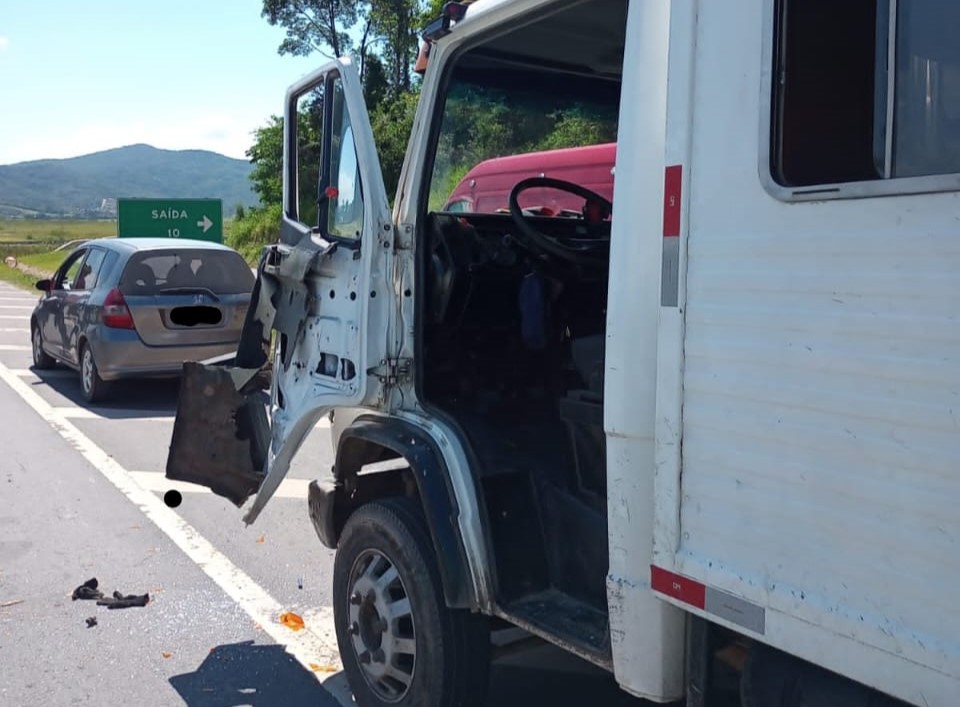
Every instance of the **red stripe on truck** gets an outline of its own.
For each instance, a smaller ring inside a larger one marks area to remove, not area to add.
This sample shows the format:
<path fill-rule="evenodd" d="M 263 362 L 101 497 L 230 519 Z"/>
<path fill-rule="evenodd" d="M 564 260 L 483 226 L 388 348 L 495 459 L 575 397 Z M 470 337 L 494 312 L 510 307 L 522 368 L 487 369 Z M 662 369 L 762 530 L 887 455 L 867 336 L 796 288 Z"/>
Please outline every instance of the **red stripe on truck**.
<path fill-rule="evenodd" d="M 665 181 L 663 227 L 663 238 L 674 237 L 679 237 L 680 233 L 681 213 L 682 165 L 666 166 L 665 175 Z"/>
<path fill-rule="evenodd" d="M 706 586 L 691 579 L 668 571 L 651 564 L 651 586 L 653 590 L 681 601 L 702 610 L 705 608 L 706 592 Z"/>

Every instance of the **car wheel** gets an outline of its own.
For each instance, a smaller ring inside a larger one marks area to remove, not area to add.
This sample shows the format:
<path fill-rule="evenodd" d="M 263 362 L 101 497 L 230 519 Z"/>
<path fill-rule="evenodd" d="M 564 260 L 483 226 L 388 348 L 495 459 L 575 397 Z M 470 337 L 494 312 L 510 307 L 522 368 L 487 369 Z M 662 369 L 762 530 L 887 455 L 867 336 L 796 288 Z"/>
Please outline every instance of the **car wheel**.
<path fill-rule="evenodd" d="M 80 367 L 81 387 L 83 395 L 86 401 L 91 403 L 99 401 L 105 398 L 109 387 L 108 383 L 103 380 L 100 376 L 91 349 L 87 344 L 82 345 L 80 360 Z"/>
<path fill-rule="evenodd" d="M 490 636 L 487 618 L 464 610 L 451 610 L 445 606 L 442 586 L 430 536 L 420 509 L 408 499 L 392 498 L 363 505 L 349 519 L 340 538 L 334 564 L 334 616 L 341 659 L 357 704 L 363 707 L 398 705 L 405 707 L 473 707 L 483 703 L 487 688 L 490 659 Z"/>
<path fill-rule="evenodd" d="M 43 348 L 43 343 L 42 334 L 38 325 L 34 323 L 31 327 L 31 334 L 32 354 L 33 368 L 40 370 L 45 370 L 53 368 L 56 364 L 56 360 L 45 352 Z"/>

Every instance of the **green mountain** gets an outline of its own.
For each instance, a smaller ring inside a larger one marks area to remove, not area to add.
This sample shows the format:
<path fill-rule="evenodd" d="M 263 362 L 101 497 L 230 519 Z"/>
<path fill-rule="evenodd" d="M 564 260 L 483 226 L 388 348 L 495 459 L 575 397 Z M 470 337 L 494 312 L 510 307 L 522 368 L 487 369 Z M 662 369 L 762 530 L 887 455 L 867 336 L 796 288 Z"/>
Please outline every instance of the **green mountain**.
<path fill-rule="evenodd" d="M 0 216 L 34 216 L 107 217 L 115 215 L 117 198 L 134 197 L 177 198 L 221 198 L 225 216 L 231 215 L 238 204 L 249 206 L 258 204 L 249 179 L 250 163 L 209 151 L 193 150 L 172 151 L 159 149 L 142 143 L 67 159 L 40 160 L 0 166 Z"/>

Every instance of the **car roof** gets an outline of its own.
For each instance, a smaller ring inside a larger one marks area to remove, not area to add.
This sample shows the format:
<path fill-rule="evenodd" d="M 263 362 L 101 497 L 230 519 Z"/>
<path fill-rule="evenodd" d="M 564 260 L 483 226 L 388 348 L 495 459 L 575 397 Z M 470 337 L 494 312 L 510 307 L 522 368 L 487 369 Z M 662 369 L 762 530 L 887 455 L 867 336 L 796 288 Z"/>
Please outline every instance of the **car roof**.
<path fill-rule="evenodd" d="M 111 237 L 91 240 L 77 247 L 85 247 L 91 245 L 99 245 L 109 249 L 129 253 L 147 251 L 178 250 L 186 248 L 193 249 L 203 249 L 236 252 L 235 250 L 226 245 L 208 241 L 180 238 L 132 237 L 118 238 Z"/>
<path fill-rule="evenodd" d="M 510 155 L 490 159 L 480 162 L 471 169 L 464 178 L 494 175 L 535 169 L 539 171 L 548 171 L 560 169 L 568 169 L 572 170 L 588 168 L 596 165 L 613 166 L 615 162 L 617 142 L 577 147 L 565 148 Z"/>

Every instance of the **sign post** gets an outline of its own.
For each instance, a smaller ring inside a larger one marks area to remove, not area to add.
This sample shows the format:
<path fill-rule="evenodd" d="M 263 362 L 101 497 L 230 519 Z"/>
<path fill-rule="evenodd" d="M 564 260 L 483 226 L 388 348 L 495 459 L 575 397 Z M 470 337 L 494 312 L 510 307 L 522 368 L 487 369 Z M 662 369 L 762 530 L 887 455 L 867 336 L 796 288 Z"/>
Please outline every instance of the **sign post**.
<path fill-rule="evenodd" d="M 222 243 L 223 233 L 222 201 L 218 199 L 163 199 L 138 198 L 134 199 L 118 199 L 118 238 L 145 237 L 182 238 L 203 240 Z"/>

